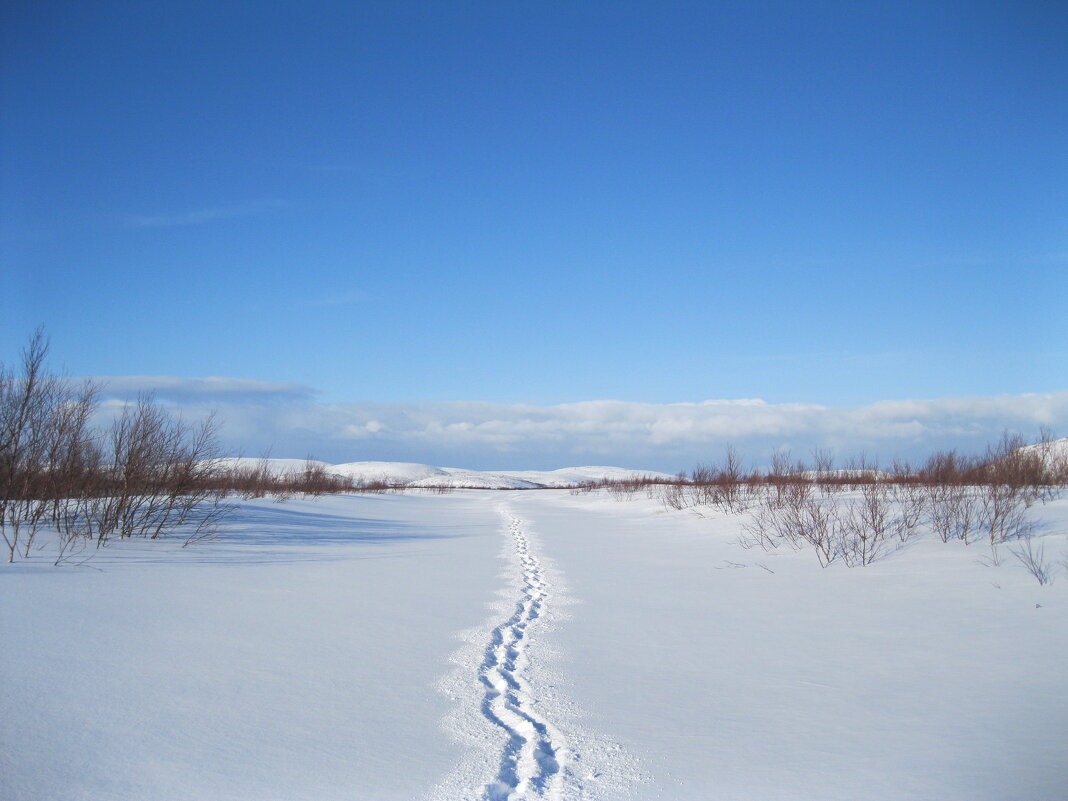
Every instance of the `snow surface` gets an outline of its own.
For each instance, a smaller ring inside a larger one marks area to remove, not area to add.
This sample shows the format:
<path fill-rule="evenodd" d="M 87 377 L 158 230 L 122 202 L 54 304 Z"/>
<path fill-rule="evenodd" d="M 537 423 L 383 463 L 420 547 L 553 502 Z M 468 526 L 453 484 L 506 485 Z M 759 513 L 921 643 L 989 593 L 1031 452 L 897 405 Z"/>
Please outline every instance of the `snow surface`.
<path fill-rule="evenodd" d="M 544 488 L 545 485 L 510 475 L 466 470 L 453 469 L 443 475 L 430 477 L 410 482 L 405 486 L 414 487 L 444 487 L 478 489 L 527 489 Z"/>
<path fill-rule="evenodd" d="M 1024 446 L 1019 450 L 1025 453 L 1035 453 L 1042 457 L 1044 463 L 1048 466 L 1060 465 L 1068 462 L 1068 438 L 1060 438 L 1044 443 L 1036 443 Z"/>
<path fill-rule="evenodd" d="M 638 470 L 607 466 L 584 466 L 565 468 L 549 471 L 499 471 L 498 474 L 523 480 L 546 487 L 564 487 L 602 479 L 623 480 L 646 477 L 666 480 L 675 479 L 673 475 L 660 472 Z"/>
<path fill-rule="evenodd" d="M 303 473 L 308 465 L 330 468 L 333 473 L 332 465 L 319 461 L 303 459 L 272 458 L 236 457 L 223 457 L 218 459 L 211 460 L 212 464 L 222 469 L 231 470 L 235 469 L 246 470 L 258 469 L 263 466 L 271 473 L 281 476 L 298 474 Z"/>
<path fill-rule="evenodd" d="M 311 464 L 323 467 L 330 473 L 365 481 L 384 481 L 400 486 L 503 489 L 560 488 L 603 479 L 628 479 L 640 477 L 671 479 L 673 475 L 652 471 L 645 471 L 609 466 L 590 466 L 563 468 L 549 471 L 482 471 L 452 467 L 437 467 L 420 463 L 365 461 L 334 464 L 312 461 Z M 214 462 L 224 467 L 254 468 L 263 465 L 276 475 L 288 475 L 302 472 L 308 462 L 300 459 L 259 459 L 244 457 L 227 457 Z"/>
<path fill-rule="evenodd" d="M 432 477 L 447 475 L 446 471 L 436 467 L 418 463 L 361 461 L 328 466 L 328 471 L 340 475 L 366 481 L 384 481 L 397 484 L 405 484 L 415 481 Z"/>
<path fill-rule="evenodd" d="M 0 568 L 0 798 L 189 801 L 556 799 L 680 799 L 849 801 L 1063 799 L 1068 785 L 1068 575 L 1042 588 L 1003 548 L 1000 567 L 984 562 L 988 550 L 921 536 L 868 568 L 820 567 L 811 552 L 745 550 L 736 543 L 741 518 L 666 510 L 644 497 L 620 503 L 598 493 L 477 491 L 449 494 L 345 495 L 287 502 L 245 501 L 223 540 L 181 549 L 179 542 L 117 542 L 80 567 L 52 568 L 49 553 Z M 1049 557 L 1068 553 L 1068 499 L 1034 509 Z"/>

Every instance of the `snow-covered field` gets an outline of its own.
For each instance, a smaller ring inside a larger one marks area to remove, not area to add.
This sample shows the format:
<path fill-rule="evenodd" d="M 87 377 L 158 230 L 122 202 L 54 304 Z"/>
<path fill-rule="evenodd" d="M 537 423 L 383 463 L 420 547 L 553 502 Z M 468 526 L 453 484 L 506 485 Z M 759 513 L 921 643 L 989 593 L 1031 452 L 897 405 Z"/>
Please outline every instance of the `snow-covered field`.
<path fill-rule="evenodd" d="M 221 540 L 182 549 L 179 542 L 124 541 L 99 552 L 85 566 L 54 568 L 46 555 L 0 567 L 0 797 L 9 801 L 104 799 L 168 801 L 462 801 L 466 799 L 715 799 L 724 801 L 958 799 L 1068 799 L 1068 574 L 1043 587 L 1006 552 L 1000 567 L 982 563 L 987 550 L 921 536 L 867 568 L 820 567 L 811 552 L 745 550 L 735 543 L 741 519 L 666 510 L 645 497 L 625 502 L 556 490 L 513 492 L 477 490 L 244 502 Z M 1068 499 L 1034 508 L 1049 557 L 1068 554 Z"/>

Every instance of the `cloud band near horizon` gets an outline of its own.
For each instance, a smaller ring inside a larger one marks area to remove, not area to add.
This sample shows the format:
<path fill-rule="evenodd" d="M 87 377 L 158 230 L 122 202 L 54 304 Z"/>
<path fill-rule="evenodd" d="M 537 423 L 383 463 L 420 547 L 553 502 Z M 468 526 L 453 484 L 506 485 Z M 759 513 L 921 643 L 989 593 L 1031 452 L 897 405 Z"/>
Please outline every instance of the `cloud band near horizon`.
<path fill-rule="evenodd" d="M 753 464 L 765 464 L 773 451 L 786 448 L 802 458 L 814 447 L 829 448 L 842 458 L 862 452 L 882 459 L 921 458 L 934 449 L 979 450 L 1008 430 L 1032 437 L 1043 426 L 1063 435 L 1068 427 L 1068 390 L 1011 395 L 888 400 L 853 406 L 831 406 L 807 403 L 769 403 L 758 398 L 662 404 L 609 400 L 540 405 L 460 401 L 411 403 L 316 403 L 313 389 L 301 385 L 219 378 L 129 377 L 109 380 L 103 414 L 123 403 L 116 396 L 147 389 L 188 417 L 198 417 L 214 409 L 221 420 L 221 437 L 228 452 L 294 457 L 310 455 L 332 462 L 363 460 L 411 461 L 486 469 L 548 468 L 595 462 L 673 472 L 719 458 L 728 442 L 740 448 Z"/>

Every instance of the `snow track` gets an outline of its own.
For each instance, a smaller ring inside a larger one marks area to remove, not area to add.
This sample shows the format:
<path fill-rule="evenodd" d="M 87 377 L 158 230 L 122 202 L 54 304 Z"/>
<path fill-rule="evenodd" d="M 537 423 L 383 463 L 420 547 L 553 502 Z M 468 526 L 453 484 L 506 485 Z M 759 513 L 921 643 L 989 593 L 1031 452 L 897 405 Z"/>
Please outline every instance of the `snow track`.
<path fill-rule="evenodd" d="M 478 675 L 485 688 L 482 710 L 484 716 L 503 730 L 507 738 L 501 754 L 498 776 L 485 786 L 482 798 L 486 801 L 519 801 L 523 799 L 562 799 L 569 751 L 563 737 L 550 722 L 542 717 L 525 673 L 531 628 L 543 613 L 549 598 L 549 586 L 538 558 L 532 551 L 521 521 L 506 510 L 501 510 L 512 538 L 522 575 L 520 597 L 511 616 L 492 630 Z"/>
<path fill-rule="evenodd" d="M 507 563 L 505 588 L 500 589 L 492 617 L 477 627 L 457 633 L 464 645 L 449 658 L 454 667 L 441 681 L 438 688 L 454 702 L 441 724 L 463 747 L 459 760 L 426 797 L 426 801 L 622 801 L 631 796 L 630 789 L 643 777 L 624 748 L 582 725 L 585 712 L 568 696 L 566 675 L 560 669 L 568 664 L 551 636 L 560 622 L 570 618 L 567 608 L 576 603 L 569 595 L 564 577 L 540 547 L 540 540 L 512 507 L 487 494 L 502 522 L 498 530 L 502 543 L 501 558 Z"/>

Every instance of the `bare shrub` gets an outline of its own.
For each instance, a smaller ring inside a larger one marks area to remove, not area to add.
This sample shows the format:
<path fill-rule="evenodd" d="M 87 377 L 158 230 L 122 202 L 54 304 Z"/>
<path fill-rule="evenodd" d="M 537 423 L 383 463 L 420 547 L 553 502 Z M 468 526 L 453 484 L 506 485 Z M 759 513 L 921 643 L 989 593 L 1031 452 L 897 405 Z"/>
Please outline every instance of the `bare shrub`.
<path fill-rule="evenodd" d="M 97 388 L 90 381 L 77 388 L 45 371 L 44 364 L 49 345 L 40 328 L 24 350 L 19 375 L 12 375 L 0 365 L 0 530 L 8 550 L 8 560 L 12 562 L 16 555 L 29 556 L 34 547 L 36 536 L 42 523 L 51 522 L 58 528 L 69 506 L 67 498 L 85 493 L 88 473 L 93 467 L 93 437 L 88 427 L 88 420 L 96 406 Z"/>
<path fill-rule="evenodd" d="M 810 496 L 792 511 L 793 518 L 790 522 L 796 527 L 797 536 L 812 546 L 822 567 L 828 567 L 840 554 L 841 522 L 837 507 L 834 503 L 824 503 L 818 498 Z"/>
<path fill-rule="evenodd" d="M 887 472 L 863 455 L 849 460 L 844 470 L 833 469 L 830 452 L 814 450 L 815 471 L 801 463 L 791 464 L 788 451 L 773 453 L 768 473 L 745 472 L 738 452 L 731 446 L 721 466 L 699 465 L 688 475 L 658 487 L 661 501 L 670 510 L 696 505 L 710 505 L 730 515 L 750 510 L 738 542 L 745 547 L 778 548 L 785 542 L 797 548 L 806 542 L 813 547 L 823 567 L 840 558 L 850 566 L 869 564 L 888 550 L 894 537 L 903 545 L 926 524 L 944 543 L 957 538 L 967 544 L 983 532 L 991 547 L 990 564 L 1001 560 L 997 545 L 1029 536 L 1033 528 L 1027 509 L 1038 500 L 1047 501 L 1068 484 L 1068 457 L 1061 457 L 1050 432 L 1042 432 L 1038 445 L 1027 448 L 1021 436 L 1007 434 L 982 456 L 963 455 L 953 450 L 934 453 L 916 469 L 906 462 L 894 462 Z M 628 498 L 632 490 L 620 485 L 612 495 Z M 842 500 L 837 496 L 847 488 L 857 496 Z"/>
<path fill-rule="evenodd" d="M 232 504 L 222 503 L 221 496 L 210 503 L 203 503 L 195 507 L 188 518 L 189 526 L 183 537 L 183 548 L 196 543 L 217 539 L 222 525 L 235 508 Z"/>
<path fill-rule="evenodd" d="M 1023 498 L 1025 503 L 1029 505 L 1041 499 L 1047 481 L 1046 470 L 1040 449 L 1026 447 L 1027 443 L 1021 435 L 1005 432 L 996 447 L 988 448 L 986 459 L 990 475 L 988 479 L 990 483 L 1002 484 L 1014 488 Z"/>
<path fill-rule="evenodd" d="M 717 485 L 719 490 L 720 503 L 729 514 L 744 511 L 748 505 L 748 488 L 753 484 L 743 480 L 743 467 L 742 460 L 736 448 L 732 445 L 728 445 L 726 451 L 722 467 L 719 473 Z"/>
<path fill-rule="evenodd" d="M 85 530 L 101 547 L 112 538 L 142 537 L 156 539 L 174 529 L 190 524 L 204 530 L 203 520 L 213 520 L 227 508 L 222 502 L 223 492 L 217 487 L 217 424 L 212 416 L 195 427 L 170 414 L 149 395 L 141 395 L 134 403 L 128 404 L 113 422 L 105 438 L 104 465 L 95 472 L 96 486 L 90 488 L 81 510 Z"/>
<path fill-rule="evenodd" d="M 787 485 L 797 480 L 797 473 L 792 471 L 789 451 L 779 450 L 772 454 L 770 468 L 765 477 L 766 484 L 774 496 L 773 501 L 776 505 L 781 505 L 784 501 Z"/>
<path fill-rule="evenodd" d="M 978 498 L 975 490 L 971 487 L 959 484 L 932 484 L 924 487 L 926 519 L 931 528 L 944 543 L 952 539 L 959 539 L 968 544 L 972 534 L 978 530 L 980 515 Z"/>
<path fill-rule="evenodd" d="M 741 533 L 736 540 L 739 545 L 747 549 L 758 546 L 767 551 L 777 548 L 781 543 L 774 526 L 776 519 L 775 510 L 759 502 L 754 509 L 750 511 L 750 518 L 741 524 Z"/>
<path fill-rule="evenodd" d="M 358 492 L 363 493 L 384 493 L 398 490 L 399 486 L 386 478 L 364 480 L 332 473 L 323 465 L 309 456 L 299 472 L 289 473 L 277 473 L 272 470 L 269 457 L 263 455 L 252 465 L 238 463 L 228 468 L 215 471 L 211 480 L 213 487 L 221 492 L 238 494 L 245 499 L 255 499 L 269 497 L 278 502 L 284 502 L 297 495 L 315 497 L 325 494 Z"/>
<path fill-rule="evenodd" d="M 1068 449 L 1062 449 L 1058 447 L 1056 438 L 1052 430 L 1044 426 L 1039 429 L 1038 437 L 1032 448 L 1040 463 L 1042 474 L 1042 485 L 1040 489 L 1040 500 L 1044 503 L 1054 499 L 1068 484 Z"/>
<path fill-rule="evenodd" d="M 805 511 L 807 506 L 814 502 L 812 485 L 804 481 L 795 481 L 784 486 L 784 492 L 777 497 L 774 508 L 778 510 L 778 521 L 777 531 L 780 537 L 795 547 L 799 547 L 807 539 L 802 535 L 806 527 L 805 520 L 812 515 Z"/>
<path fill-rule="evenodd" d="M 102 546 L 112 537 L 144 536 L 153 540 L 176 529 L 192 531 L 196 539 L 215 526 L 227 509 L 213 480 L 217 428 L 212 418 L 197 426 L 188 425 L 145 396 L 126 406 L 107 431 L 94 431 L 89 421 L 97 405 L 98 388 L 90 382 L 79 387 L 45 372 L 48 343 L 39 329 L 25 347 L 18 376 L 0 366 L 0 527 L 10 560 L 33 551 L 38 530 L 46 522 L 53 526 L 60 542 L 56 564 L 71 561 L 90 541 Z"/>
<path fill-rule="evenodd" d="M 971 456 L 964 456 L 953 450 L 936 452 L 927 458 L 916 474 L 919 481 L 925 485 L 947 485 L 976 484 L 980 478 L 981 467 L 978 458 Z"/>
<path fill-rule="evenodd" d="M 775 485 L 774 489 L 762 492 L 757 498 L 748 518 L 742 525 L 742 533 L 737 541 L 744 547 L 749 548 L 758 545 L 767 552 L 786 544 L 796 549 L 800 547 L 802 542 L 797 524 L 791 524 L 798 519 L 799 513 L 798 508 L 789 508 L 787 492 L 781 491 L 787 488 L 783 485 Z M 799 504 L 803 504 L 807 493 L 803 490 L 794 494 Z"/>
<path fill-rule="evenodd" d="M 856 491 L 867 484 L 880 480 L 880 473 L 878 462 L 874 460 L 869 461 L 865 453 L 861 452 L 859 455 L 852 457 L 847 461 L 845 470 L 838 473 L 838 482 L 852 491 Z"/>
<path fill-rule="evenodd" d="M 840 522 L 836 505 L 815 495 L 811 483 L 799 481 L 782 485 L 782 492 L 766 492 L 760 496 L 748 520 L 743 523 L 739 542 L 745 547 L 761 546 L 766 551 L 787 544 L 796 549 L 808 544 L 812 547 L 821 566 L 826 567 L 840 555 Z"/>
<path fill-rule="evenodd" d="M 879 483 L 862 484 L 859 498 L 851 499 L 847 504 L 840 520 L 839 536 L 841 556 L 848 567 L 869 565 L 885 552 L 887 538 L 891 531 L 892 520 L 887 485 Z"/>
<path fill-rule="evenodd" d="M 296 491 L 305 496 L 317 497 L 326 494 L 333 494 L 355 490 L 359 487 L 353 479 L 329 472 L 324 464 L 317 462 L 310 456 L 306 459 L 303 471 L 297 476 L 290 479 Z"/>
<path fill-rule="evenodd" d="M 457 487 L 451 485 L 443 484 L 441 485 L 429 485 L 422 488 L 426 493 L 437 495 L 445 495 L 453 493 Z"/>
<path fill-rule="evenodd" d="M 1045 559 L 1044 542 L 1034 546 L 1032 535 L 1028 534 L 1020 539 L 1015 547 L 1010 547 L 1010 551 L 1041 585 L 1052 584 L 1055 567 L 1052 562 Z"/>
<path fill-rule="evenodd" d="M 638 492 L 644 488 L 645 483 L 639 479 L 622 479 L 609 482 L 606 485 L 609 495 L 616 500 L 625 500 L 633 498 Z"/>
<path fill-rule="evenodd" d="M 49 344 L 39 328 L 22 351 L 20 375 L 10 374 L 6 368 L 0 367 L 0 531 L 7 547 L 9 563 L 18 554 L 23 525 L 32 520 L 36 509 L 33 485 L 43 466 L 48 418 L 56 401 L 57 381 L 43 372 Z M 32 542 L 32 533 L 29 542 L 23 544 L 27 552 Z"/>
<path fill-rule="evenodd" d="M 661 500 L 665 507 L 676 510 L 680 510 L 684 508 L 688 505 L 687 501 L 686 486 L 680 482 L 663 485 L 661 491 Z"/>
<path fill-rule="evenodd" d="M 987 533 L 991 546 L 1025 535 L 1031 530 L 1026 511 L 1039 498 L 1043 472 L 1040 456 L 1036 452 L 1023 450 L 1024 440 L 1018 435 L 1005 433 L 998 444 L 988 449 L 982 468 L 982 483 L 980 497 L 980 525 Z"/>
<path fill-rule="evenodd" d="M 89 540 L 83 536 L 79 536 L 76 532 L 69 531 L 61 533 L 57 555 L 53 563 L 54 567 L 64 564 L 72 563 L 81 558 L 86 551 Z"/>
<path fill-rule="evenodd" d="M 1002 484 L 991 483 L 981 488 L 980 497 L 979 526 L 987 533 L 991 546 L 1026 535 L 1031 529 L 1032 525 L 1028 518 L 1028 503 L 1025 495 L 1016 488 Z"/>
<path fill-rule="evenodd" d="M 833 453 L 827 449 L 815 448 L 812 452 L 816 480 L 822 492 L 828 495 L 840 492 L 843 488 L 840 478 L 833 469 Z"/>
<path fill-rule="evenodd" d="M 893 470 L 894 479 L 888 486 L 897 514 L 893 524 L 894 532 L 902 543 L 906 542 L 915 534 L 923 520 L 927 505 L 927 496 L 924 488 L 919 482 L 907 463 L 895 463 Z"/>
<path fill-rule="evenodd" d="M 226 488 L 241 494 L 242 498 L 250 500 L 264 497 L 272 492 L 276 487 L 278 477 L 273 474 L 270 467 L 269 453 L 263 453 L 254 466 L 241 468 L 234 466 L 222 479 L 222 483 Z"/>
<path fill-rule="evenodd" d="M 744 474 L 741 457 L 733 446 L 728 445 L 723 462 L 719 467 L 700 465 L 693 470 L 690 477 L 694 504 L 712 506 L 729 514 L 743 512 L 748 508 L 752 495 L 752 487 L 760 480 Z"/>

